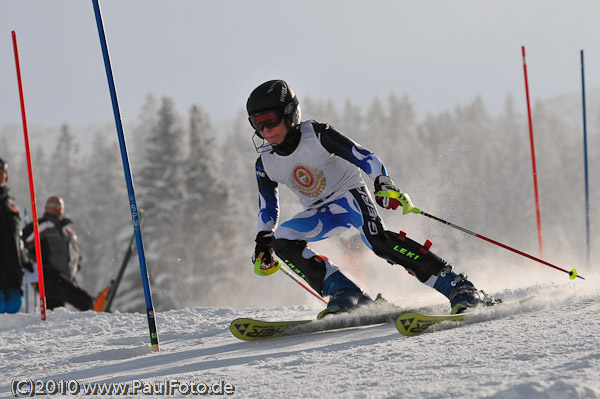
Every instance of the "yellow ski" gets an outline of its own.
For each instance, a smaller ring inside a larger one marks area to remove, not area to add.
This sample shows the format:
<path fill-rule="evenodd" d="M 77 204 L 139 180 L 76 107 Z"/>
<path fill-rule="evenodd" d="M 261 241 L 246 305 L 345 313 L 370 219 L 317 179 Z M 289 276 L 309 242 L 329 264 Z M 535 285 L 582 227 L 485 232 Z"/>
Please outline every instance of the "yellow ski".
<path fill-rule="evenodd" d="M 263 321 L 247 318 L 239 318 L 230 323 L 230 330 L 234 336 L 240 339 L 248 341 L 264 340 L 267 339 L 275 338 L 286 335 L 294 335 L 292 331 L 298 327 L 312 322 L 314 320 L 304 320 L 279 322 Z"/>
<path fill-rule="evenodd" d="M 382 308 L 365 306 L 360 308 L 357 312 L 339 313 L 328 315 L 320 319 L 288 321 L 264 321 L 248 318 L 238 318 L 231 322 L 230 326 L 230 330 L 233 335 L 241 340 L 252 341 L 263 340 L 287 336 L 291 336 L 309 334 L 318 332 L 389 323 L 394 323 L 397 317 L 403 313 L 403 311 L 394 307 L 381 309 Z"/>
<path fill-rule="evenodd" d="M 412 336 L 419 335 L 432 326 L 448 321 L 457 322 L 464 320 L 469 314 L 430 315 L 428 315 L 417 313 L 404 313 L 396 319 L 396 327 L 400 333 L 406 336 Z"/>

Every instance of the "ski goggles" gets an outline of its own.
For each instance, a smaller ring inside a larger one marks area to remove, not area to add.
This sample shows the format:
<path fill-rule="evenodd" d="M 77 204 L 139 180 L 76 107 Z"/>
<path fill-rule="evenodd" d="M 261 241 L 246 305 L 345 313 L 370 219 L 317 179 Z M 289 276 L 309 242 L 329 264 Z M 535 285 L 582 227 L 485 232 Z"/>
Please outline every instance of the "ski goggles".
<path fill-rule="evenodd" d="M 265 128 L 271 129 L 277 126 L 282 120 L 281 116 L 278 112 L 274 111 L 267 111 L 263 112 L 260 112 L 250 115 L 249 119 L 252 125 L 256 131 L 261 132 Z"/>

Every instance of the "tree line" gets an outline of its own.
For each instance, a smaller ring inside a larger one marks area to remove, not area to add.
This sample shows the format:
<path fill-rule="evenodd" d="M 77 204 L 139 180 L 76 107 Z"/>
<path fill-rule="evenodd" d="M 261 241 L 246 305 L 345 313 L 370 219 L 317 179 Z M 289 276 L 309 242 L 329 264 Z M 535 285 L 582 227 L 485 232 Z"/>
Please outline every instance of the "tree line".
<path fill-rule="evenodd" d="M 150 93 L 136 120 L 127 125 L 125 131 L 138 206 L 144 210 L 146 220 L 142 232 L 154 303 L 157 310 L 199 306 L 237 306 L 302 302 L 304 293 L 290 286 L 283 276 L 268 281 L 253 274 L 250 259 L 254 245 L 258 199 L 253 168 L 257 155 L 251 139 L 253 132 L 242 109 L 234 120 L 215 126 L 201 106 L 194 105 L 182 115 L 171 97 L 156 98 Z M 409 97 L 392 95 L 384 99 L 376 98 L 365 109 L 349 101 L 336 107 L 330 100 L 300 99 L 303 118 L 326 122 L 380 156 L 399 189 L 409 194 L 418 208 L 537 256 L 537 235 L 528 126 L 526 116 L 515 109 L 514 101 L 508 96 L 501 115 L 492 116 L 479 96 L 470 103 L 419 120 Z M 68 124 L 63 124 L 52 149 L 34 146 L 33 159 L 39 217 L 46 197 L 57 194 L 66 201 L 66 216 L 72 219 L 84 254 L 80 285 L 94 293 L 107 284 L 116 273 L 133 233 L 121 157 L 113 126 L 99 126 L 93 135 L 78 136 Z M 582 129 L 573 116 L 561 110 L 574 108 L 538 100 L 533 109 L 545 259 L 582 264 L 585 258 L 585 237 Z M 423 218 L 380 210 L 389 228 L 405 230 L 417 240 L 433 239 L 437 251 L 464 265 L 461 269 L 480 268 L 506 257 L 503 251 Z M 9 187 L 19 206 L 31 219 L 25 153 L 3 134 L 0 156 L 11 164 Z M 133 257 L 115 301 L 114 310 L 142 312 L 145 306 L 137 258 Z M 598 108 L 589 107 L 590 198 L 599 198 L 593 171 L 598 169 Z M 361 243 L 351 239 L 357 233 L 349 232 L 321 249 L 343 268 L 344 252 L 364 250 Z M 300 210 L 291 194 L 282 188 L 282 221 Z M 596 213 L 592 201 L 592 258 L 597 254 Z M 381 261 L 380 273 L 385 273 L 385 262 Z"/>

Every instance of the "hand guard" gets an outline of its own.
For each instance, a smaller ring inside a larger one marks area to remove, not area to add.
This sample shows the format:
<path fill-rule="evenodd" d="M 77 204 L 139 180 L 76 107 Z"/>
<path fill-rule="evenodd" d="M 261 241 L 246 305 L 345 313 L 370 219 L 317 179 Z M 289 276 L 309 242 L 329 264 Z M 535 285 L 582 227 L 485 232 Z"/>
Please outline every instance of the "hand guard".
<path fill-rule="evenodd" d="M 255 240 L 256 242 L 255 251 L 251 261 L 254 263 L 254 271 L 257 275 L 264 276 L 270 275 L 276 272 L 281 266 L 280 262 L 273 259 L 273 250 L 270 245 L 273 235 L 273 231 L 260 231 L 257 235 Z"/>
<path fill-rule="evenodd" d="M 401 204 L 396 195 L 393 194 L 400 194 L 400 192 L 395 185 L 389 176 L 381 175 L 376 178 L 374 183 L 375 187 L 375 197 L 377 204 L 386 209 L 391 209 L 396 210 Z"/>
<path fill-rule="evenodd" d="M 421 213 L 421 211 L 413 205 L 411 200 L 408 194 L 402 193 L 399 191 L 389 176 L 381 175 L 376 178 L 375 183 L 375 197 L 377 204 L 384 208 L 396 210 L 401 205 L 403 209 L 403 215 L 410 213 Z"/>

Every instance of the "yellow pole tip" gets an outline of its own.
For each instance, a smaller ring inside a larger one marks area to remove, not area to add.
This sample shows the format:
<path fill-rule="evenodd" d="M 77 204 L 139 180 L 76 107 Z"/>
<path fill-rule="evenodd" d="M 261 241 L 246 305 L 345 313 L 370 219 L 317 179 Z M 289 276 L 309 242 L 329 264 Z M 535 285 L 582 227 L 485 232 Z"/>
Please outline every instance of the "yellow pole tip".
<path fill-rule="evenodd" d="M 577 273 L 576 269 L 572 269 L 569 273 L 569 277 L 572 281 L 573 280 L 577 277 Z"/>

